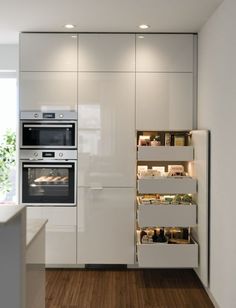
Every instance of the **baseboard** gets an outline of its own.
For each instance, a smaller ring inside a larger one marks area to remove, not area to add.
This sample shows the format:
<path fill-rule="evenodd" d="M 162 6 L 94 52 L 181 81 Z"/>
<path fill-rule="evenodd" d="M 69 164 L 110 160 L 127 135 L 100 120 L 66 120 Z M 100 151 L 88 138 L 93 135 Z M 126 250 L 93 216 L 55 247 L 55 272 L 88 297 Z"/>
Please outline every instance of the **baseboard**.
<path fill-rule="evenodd" d="M 85 268 L 85 265 L 83 264 L 46 264 L 45 267 L 47 269 L 77 269 L 75 268 L 81 269 Z"/>
<path fill-rule="evenodd" d="M 219 304 L 217 302 L 209 289 L 210 288 L 206 288 L 205 286 L 205 289 L 207 293 L 215 308 L 220 308 Z"/>

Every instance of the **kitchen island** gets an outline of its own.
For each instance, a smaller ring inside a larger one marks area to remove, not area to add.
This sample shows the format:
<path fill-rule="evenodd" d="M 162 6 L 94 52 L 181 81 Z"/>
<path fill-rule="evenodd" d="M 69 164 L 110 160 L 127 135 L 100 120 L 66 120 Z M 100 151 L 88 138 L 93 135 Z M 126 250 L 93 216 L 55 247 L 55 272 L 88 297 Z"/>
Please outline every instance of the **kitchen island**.
<path fill-rule="evenodd" d="M 46 220 L 40 220 L 26 221 L 26 209 L 24 206 L 14 205 L 1 205 L 0 208 L 0 306 L 6 308 L 36 308 L 35 303 L 36 299 L 40 303 L 40 307 L 44 308 L 44 291 L 45 287 L 44 266 L 44 256 L 45 254 L 44 245 L 45 228 Z"/>

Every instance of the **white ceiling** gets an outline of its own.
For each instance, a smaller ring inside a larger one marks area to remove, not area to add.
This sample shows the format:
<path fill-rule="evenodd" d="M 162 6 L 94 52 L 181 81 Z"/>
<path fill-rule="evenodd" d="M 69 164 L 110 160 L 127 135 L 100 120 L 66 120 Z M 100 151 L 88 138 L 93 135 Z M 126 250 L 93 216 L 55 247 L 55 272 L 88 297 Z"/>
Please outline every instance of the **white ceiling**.
<path fill-rule="evenodd" d="M 136 32 L 140 31 L 137 25 L 145 23 L 152 27 L 144 32 L 197 32 L 216 8 L 224 0 L 19 0 L 0 0 L 0 44 L 10 44 L 18 42 L 18 34 L 22 31 L 58 31 L 60 32 L 67 31 L 63 28 L 63 24 L 70 23 L 77 25 L 73 32 Z"/>

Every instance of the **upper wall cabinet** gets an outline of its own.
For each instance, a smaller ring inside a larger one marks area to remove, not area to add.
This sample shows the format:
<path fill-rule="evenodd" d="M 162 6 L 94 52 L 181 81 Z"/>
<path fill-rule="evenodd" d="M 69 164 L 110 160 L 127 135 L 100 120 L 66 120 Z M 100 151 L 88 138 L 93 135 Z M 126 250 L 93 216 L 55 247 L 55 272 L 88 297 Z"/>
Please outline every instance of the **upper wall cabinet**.
<path fill-rule="evenodd" d="M 71 34 L 60 34 L 34 33 L 23 33 L 20 37 L 20 71 L 77 71 L 77 35 Z"/>
<path fill-rule="evenodd" d="M 136 70 L 142 72 L 193 72 L 193 35 L 189 34 L 144 34 L 136 36 Z"/>
<path fill-rule="evenodd" d="M 187 130 L 192 129 L 193 125 L 193 82 L 192 73 L 152 73 L 137 73 L 136 78 L 136 126 L 137 130 Z"/>
<path fill-rule="evenodd" d="M 23 72 L 20 75 L 20 89 L 19 93 L 20 109 L 21 111 L 40 110 L 44 111 L 49 110 L 77 110 L 77 72 Z"/>
<path fill-rule="evenodd" d="M 80 34 L 79 37 L 79 71 L 131 71 L 131 72 L 135 70 L 135 34 Z"/>

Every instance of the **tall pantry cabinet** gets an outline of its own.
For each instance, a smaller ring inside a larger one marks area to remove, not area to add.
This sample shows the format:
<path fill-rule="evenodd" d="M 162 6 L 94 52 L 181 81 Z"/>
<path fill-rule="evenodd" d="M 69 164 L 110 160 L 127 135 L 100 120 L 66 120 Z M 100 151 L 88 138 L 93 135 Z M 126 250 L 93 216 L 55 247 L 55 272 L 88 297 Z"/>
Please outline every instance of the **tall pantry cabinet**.
<path fill-rule="evenodd" d="M 133 264 L 135 252 L 134 235 L 135 207 L 135 161 L 136 157 L 135 138 L 135 35 L 130 34 L 79 34 L 78 63 L 78 166 L 78 227 L 77 262 L 83 264 Z"/>
<path fill-rule="evenodd" d="M 19 84 L 19 111 L 30 111 L 53 112 L 60 110 L 69 111 L 77 111 L 77 35 L 65 33 L 21 33 L 20 38 L 20 61 Z M 38 218 L 49 219 L 46 228 L 46 266 L 76 265 L 76 227 L 77 223 L 76 214 L 76 207 L 70 207 L 66 206 L 60 207 L 51 207 L 45 205 L 27 207 L 27 216 L 31 219 Z"/>

